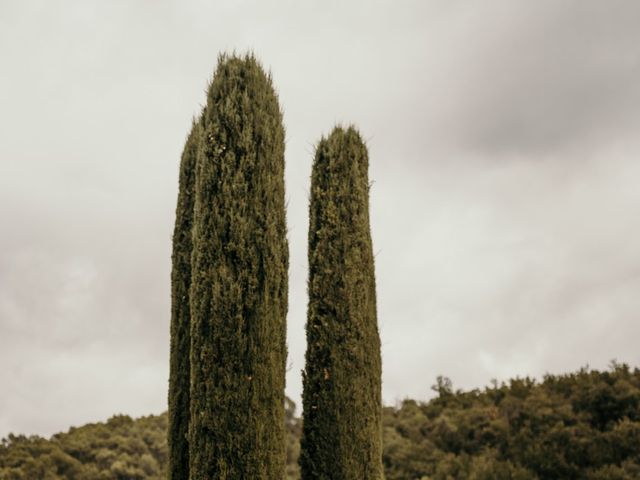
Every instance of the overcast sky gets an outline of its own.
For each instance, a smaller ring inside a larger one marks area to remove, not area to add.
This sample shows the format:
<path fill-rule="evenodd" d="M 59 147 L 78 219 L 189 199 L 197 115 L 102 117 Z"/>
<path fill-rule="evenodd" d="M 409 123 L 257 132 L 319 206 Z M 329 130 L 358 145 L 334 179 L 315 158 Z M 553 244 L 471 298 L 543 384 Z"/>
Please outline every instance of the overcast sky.
<path fill-rule="evenodd" d="M 456 388 L 483 387 L 493 378 L 568 372 L 587 365 L 602 369 L 613 359 L 640 365 L 640 1 L 586 0 L 246 1 L 0 1 L 0 7 L 0 438 L 10 432 L 49 434 L 122 412 L 135 416 L 165 411 L 168 384 L 170 256 L 180 154 L 193 116 L 205 101 L 205 89 L 220 52 L 253 50 L 271 72 L 280 97 L 287 132 L 286 171 L 290 249 L 289 367 L 286 393 L 299 400 L 305 345 L 307 200 L 314 143 L 337 123 L 355 123 L 368 141 L 370 154 L 371 208 L 383 359 L 383 398 L 389 404 L 408 396 L 426 400 L 437 375 L 448 375 Z"/>

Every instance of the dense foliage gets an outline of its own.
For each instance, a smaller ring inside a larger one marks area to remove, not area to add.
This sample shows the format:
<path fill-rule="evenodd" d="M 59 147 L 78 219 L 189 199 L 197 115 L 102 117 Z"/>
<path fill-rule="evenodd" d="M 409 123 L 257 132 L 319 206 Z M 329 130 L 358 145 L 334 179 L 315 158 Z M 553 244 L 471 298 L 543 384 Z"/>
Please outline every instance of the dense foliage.
<path fill-rule="evenodd" d="M 327 138 L 322 138 L 317 147 L 312 169 L 309 215 L 309 268 L 306 366 L 303 375 L 303 426 L 300 463 L 303 480 L 378 480 L 382 478 L 382 425 L 380 341 L 377 324 L 375 278 L 369 216 L 368 154 L 366 146 L 355 128 L 336 127 Z"/>
<path fill-rule="evenodd" d="M 384 408 L 384 464 L 386 480 L 524 480 L 541 479 L 631 480 L 640 478 L 640 370 L 615 364 L 610 371 L 601 372 L 584 369 L 572 374 L 556 376 L 547 375 L 541 383 L 527 378 L 468 392 L 454 391 L 447 379 L 440 378 L 435 386 L 438 396 L 427 403 L 406 400 L 397 406 Z M 117 416 L 104 423 L 92 424 L 53 436 L 49 441 L 38 437 L 10 436 L 0 444 L 0 480 L 136 480 L 165 478 L 167 459 L 166 433 L 167 417 L 163 415 L 132 420 L 125 416 Z M 287 480 L 299 479 L 297 463 L 301 430 L 300 420 L 294 416 L 293 403 L 287 400 L 286 418 L 287 436 Z"/>
<path fill-rule="evenodd" d="M 286 236 L 284 179 L 284 129 L 278 99 L 271 80 L 252 54 L 243 57 L 221 56 L 208 91 L 202 124 L 202 135 L 195 173 L 195 199 L 192 240 L 190 304 L 191 326 L 191 357 L 189 447 L 189 467 L 191 480 L 234 479 L 272 480 L 284 477 L 285 470 L 284 389 L 285 385 L 288 248 Z"/>
<path fill-rule="evenodd" d="M 481 391 L 454 392 L 448 379 L 439 378 L 436 387 L 438 397 L 429 402 L 421 403 L 406 399 L 399 408 L 385 408 L 384 433 L 385 446 L 384 461 L 387 480 L 427 479 L 512 480 L 545 479 L 629 480 L 640 478 L 640 369 L 631 370 L 625 365 L 614 364 L 610 371 L 600 372 L 583 369 L 573 374 L 559 376 L 547 375 L 541 384 L 529 378 L 511 380 L 508 384 L 494 385 Z"/>
<path fill-rule="evenodd" d="M 79 428 L 72 428 L 66 433 L 56 434 L 49 440 L 34 436 L 30 437 L 10 435 L 7 439 L 3 439 L 0 449 L 0 480 L 7 480 L 125 480 L 158 480 L 166 478 L 166 470 L 168 455 L 166 431 L 167 431 L 167 414 L 145 417 L 135 420 L 123 415 L 114 416 L 105 423 L 89 424 Z"/>
<path fill-rule="evenodd" d="M 170 367 L 168 405 L 169 480 L 189 480 L 189 459 L 188 434 L 190 411 L 190 299 L 189 292 L 191 281 L 192 230 L 195 194 L 194 190 L 196 161 L 201 139 L 201 124 L 194 122 L 185 144 L 180 163 L 179 188 L 172 248 L 171 295 Z"/>

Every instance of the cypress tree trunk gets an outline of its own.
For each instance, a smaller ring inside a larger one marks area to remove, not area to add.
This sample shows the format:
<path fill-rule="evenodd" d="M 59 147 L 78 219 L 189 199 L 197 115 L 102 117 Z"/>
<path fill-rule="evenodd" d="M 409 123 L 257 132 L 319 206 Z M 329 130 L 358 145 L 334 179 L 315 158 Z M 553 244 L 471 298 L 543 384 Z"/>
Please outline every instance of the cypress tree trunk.
<path fill-rule="evenodd" d="M 303 429 L 300 460 L 302 480 L 382 480 L 381 373 L 380 343 L 377 323 L 374 266 L 369 220 L 368 156 L 366 147 L 357 131 L 352 127 L 345 130 L 337 126 L 328 138 L 322 138 L 316 150 L 311 180 L 309 239 L 309 269 L 306 367 L 303 376 Z"/>
<path fill-rule="evenodd" d="M 281 111 L 271 81 L 253 56 L 240 58 L 222 56 L 209 89 L 203 125 L 203 142 L 196 169 L 196 193 L 192 264 L 191 307 L 191 385 L 190 468 L 192 480 L 256 479 L 272 480 L 283 479 L 285 468 L 284 393 L 285 380 L 288 247 L 286 237 L 284 181 L 284 131 Z"/>
<path fill-rule="evenodd" d="M 193 219 L 196 156 L 199 148 L 200 136 L 200 127 L 194 120 L 181 157 L 179 180 L 179 189 L 173 238 L 172 267 L 171 281 L 172 295 L 170 338 L 170 370 L 168 404 L 168 433 L 169 459 L 168 476 L 169 480 L 189 480 L 189 449 L 188 442 L 190 371 L 190 321 L 189 292 L 191 280 L 191 257 L 192 243 L 191 234 Z"/>

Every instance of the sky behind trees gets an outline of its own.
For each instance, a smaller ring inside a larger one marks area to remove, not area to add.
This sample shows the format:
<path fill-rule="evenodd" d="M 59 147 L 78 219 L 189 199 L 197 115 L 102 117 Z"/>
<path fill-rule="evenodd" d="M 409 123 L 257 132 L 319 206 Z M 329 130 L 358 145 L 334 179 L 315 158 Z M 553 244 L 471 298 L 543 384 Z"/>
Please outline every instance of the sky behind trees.
<path fill-rule="evenodd" d="M 370 155 L 371 211 L 383 360 L 383 398 L 387 404 L 406 396 L 426 399 L 437 374 L 447 375 L 460 388 L 482 387 L 493 378 L 572 371 L 586 364 L 603 369 L 613 359 L 639 365 L 640 307 L 640 30 L 640 4 L 632 0 L 492 1 L 323 2 L 277 1 L 55 2 L 0 2 L 0 218 L 3 224 L 0 239 L 0 437 L 12 432 L 48 434 L 120 413 L 139 415 L 164 411 L 167 402 L 170 250 L 177 193 L 179 157 L 194 116 L 198 114 L 219 52 L 252 49 L 271 72 L 284 110 L 290 263 L 287 395 L 299 401 L 305 345 L 307 212 L 313 145 L 337 123 L 355 123 L 367 141 Z"/>

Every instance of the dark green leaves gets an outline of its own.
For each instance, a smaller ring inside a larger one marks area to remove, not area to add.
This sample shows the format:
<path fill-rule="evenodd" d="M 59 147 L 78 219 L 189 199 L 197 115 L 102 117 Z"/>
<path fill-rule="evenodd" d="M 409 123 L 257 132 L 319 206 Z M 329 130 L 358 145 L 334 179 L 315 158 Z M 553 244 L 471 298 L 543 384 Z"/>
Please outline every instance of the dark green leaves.
<path fill-rule="evenodd" d="M 306 367 L 303 376 L 304 389 L 303 396 L 304 419 L 300 462 L 303 479 L 382 480 L 381 397 L 381 371 L 380 348 L 376 314 L 375 278 L 369 220 L 368 185 L 368 158 L 366 146 L 354 128 L 336 128 L 328 138 L 324 138 L 318 143 L 312 171 L 309 234 L 309 269 Z"/>
<path fill-rule="evenodd" d="M 284 188 L 284 131 L 280 109 L 271 81 L 253 56 L 237 57 L 222 56 L 209 89 L 203 121 L 203 139 L 196 168 L 191 297 L 191 378 L 190 467 L 192 480 L 245 478 L 270 480 L 283 478 L 285 469 L 284 404 L 288 251 L 286 236 Z"/>

